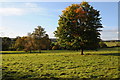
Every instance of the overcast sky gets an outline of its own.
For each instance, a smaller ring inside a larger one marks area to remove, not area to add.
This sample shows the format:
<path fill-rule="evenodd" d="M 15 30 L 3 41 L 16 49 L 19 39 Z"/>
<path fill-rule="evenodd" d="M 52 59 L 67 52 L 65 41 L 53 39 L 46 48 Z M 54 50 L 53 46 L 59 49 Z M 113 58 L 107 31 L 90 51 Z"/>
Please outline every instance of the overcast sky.
<path fill-rule="evenodd" d="M 49 36 L 51 38 L 55 37 L 54 36 L 53 32 L 55 31 L 58 25 L 59 14 L 60 15 L 61 15 L 63 10 L 68 6 L 69 6 L 74 3 L 80 4 L 79 3 L 81 2 L 3 2 L 5 3 L 0 3 L 0 36 L 5 37 L 10 37 L 12 38 L 18 36 L 26 36 L 28 32 L 33 32 L 34 28 L 35 28 L 39 25 L 43 27 Z M 102 32 L 101 33 L 101 38 L 104 40 L 114 40 L 118 39 L 118 3 L 116 2 L 92 2 L 88 4 L 92 5 L 95 9 L 99 10 L 102 18 L 102 22 L 101 22 L 104 27 Z"/>

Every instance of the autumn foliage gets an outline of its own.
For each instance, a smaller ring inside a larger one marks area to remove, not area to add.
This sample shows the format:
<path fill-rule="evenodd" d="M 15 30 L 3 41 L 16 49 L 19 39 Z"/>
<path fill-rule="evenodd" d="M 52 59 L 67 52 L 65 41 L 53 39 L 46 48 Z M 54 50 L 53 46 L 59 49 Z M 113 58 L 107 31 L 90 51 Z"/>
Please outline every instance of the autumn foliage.
<path fill-rule="evenodd" d="M 61 46 L 62 47 L 69 49 L 77 50 L 81 49 L 82 50 L 81 54 L 83 54 L 83 50 L 86 49 L 94 49 L 98 48 L 100 39 L 100 32 L 98 31 L 102 31 L 99 29 L 102 28 L 102 24 L 100 23 L 101 19 L 99 16 L 100 16 L 99 11 L 95 10 L 92 6 L 87 3 L 89 2 L 83 2 L 79 4 L 73 4 L 70 6 L 69 6 L 63 10 L 61 16 L 60 14 L 60 19 L 58 20 L 58 24 L 59 26 L 57 27 L 57 31 L 54 32 L 56 37 L 58 37 L 58 42 Z"/>
<path fill-rule="evenodd" d="M 28 36 L 20 37 L 15 41 L 15 46 L 13 46 L 17 49 L 15 50 L 23 50 L 27 52 L 29 51 L 29 52 L 33 51 L 37 51 L 41 52 L 41 49 L 49 49 L 51 42 L 51 40 L 50 40 L 48 35 L 44 33 L 47 33 L 43 30 L 45 29 L 40 26 L 39 25 L 36 29 L 35 27 L 35 31 L 32 32 L 34 33 L 29 33 Z"/>

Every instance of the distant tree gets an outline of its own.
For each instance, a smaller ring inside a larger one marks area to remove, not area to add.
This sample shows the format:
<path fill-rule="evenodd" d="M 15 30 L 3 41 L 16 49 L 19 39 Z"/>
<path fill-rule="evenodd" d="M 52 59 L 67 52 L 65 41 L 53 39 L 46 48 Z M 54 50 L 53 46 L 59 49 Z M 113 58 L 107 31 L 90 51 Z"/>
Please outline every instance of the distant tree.
<path fill-rule="evenodd" d="M 29 36 L 21 37 L 17 38 L 15 42 L 14 48 L 17 50 L 23 50 L 27 52 L 30 51 L 30 52 L 36 48 L 34 48 L 35 44 L 34 46 L 34 41 L 32 37 L 28 35 Z"/>
<path fill-rule="evenodd" d="M 2 40 L 2 49 L 3 51 L 8 50 L 10 50 L 11 44 L 11 39 L 8 37 L 3 37 Z"/>
<path fill-rule="evenodd" d="M 42 49 L 49 49 L 50 48 L 51 40 L 49 38 L 48 34 L 44 34 L 46 35 L 41 39 Z"/>
<path fill-rule="evenodd" d="M 12 40 L 16 41 L 18 38 L 22 38 L 20 36 L 15 36 L 17 37 Z"/>
<path fill-rule="evenodd" d="M 32 49 L 33 50 L 36 50 L 35 43 L 34 45 L 35 41 L 34 38 L 32 38 L 29 34 L 25 39 L 24 47 L 24 51 L 28 52 L 29 50 L 31 54 Z"/>
<path fill-rule="evenodd" d="M 45 29 L 40 26 L 37 26 L 37 29 L 36 27 L 32 34 L 32 36 L 38 39 L 39 39 L 43 38 L 46 34 L 45 35 L 46 31 L 43 30 Z"/>
<path fill-rule="evenodd" d="M 100 35 L 99 31 L 101 31 L 100 28 L 102 28 L 102 24 L 100 23 L 101 19 L 99 16 L 100 16 L 99 11 L 95 10 L 93 7 L 88 4 L 88 2 L 83 2 L 80 4 L 72 4 L 72 5 L 67 7 L 66 9 L 61 12 L 63 12 L 61 16 L 60 14 L 60 19 L 58 20 L 58 24 L 59 26 L 57 27 L 57 31 L 54 32 L 56 37 L 58 37 L 58 42 L 60 45 L 60 46 L 65 48 L 68 49 L 78 50 L 81 49 L 81 55 L 83 55 L 84 48 L 85 49 L 95 49 L 99 47 Z"/>
<path fill-rule="evenodd" d="M 44 33 L 46 33 L 47 32 L 43 30 L 45 29 L 40 26 L 36 26 L 38 27 L 34 29 L 36 30 L 32 32 L 34 33 L 31 34 L 32 38 L 34 38 L 34 42 L 35 48 L 39 50 L 40 53 L 41 51 L 41 49 L 44 48 L 48 48 L 50 44 L 50 40 L 48 35 Z"/>
<path fill-rule="evenodd" d="M 50 41 L 48 34 L 44 34 L 47 32 L 43 30 L 45 29 L 40 26 L 36 27 L 38 28 L 34 28 L 36 29 L 32 32 L 34 33 L 28 33 L 28 35 L 24 37 L 19 37 L 16 39 L 14 47 L 17 49 L 15 50 L 23 50 L 27 52 L 30 51 L 30 52 L 34 50 L 39 50 L 40 53 L 41 51 L 41 49 L 49 49 L 51 43 L 51 39 Z"/>
<path fill-rule="evenodd" d="M 27 37 L 20 37 L 16 39 L 15 43 L 14 48 L 19 51 L 19 50 L 23 50 L 24 48 L 25 42 L 25 38 Z"/>
<path fill-rule="evenodd" d="M 11 38 L 11 45 L 10 49 L 11 51 L 15 51 L 16 49 L 15 44 L 17 39 L 21 37 L 17 36 L 16 38 Z"/>

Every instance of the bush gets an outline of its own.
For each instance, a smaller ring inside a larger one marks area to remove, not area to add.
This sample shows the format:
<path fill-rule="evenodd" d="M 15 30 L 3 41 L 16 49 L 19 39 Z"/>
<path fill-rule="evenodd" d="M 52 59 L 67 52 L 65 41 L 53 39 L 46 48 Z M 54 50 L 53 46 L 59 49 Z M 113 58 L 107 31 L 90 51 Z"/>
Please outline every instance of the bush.
<path fill-rule="evenodd" d="M 52 50 L 58 50 L 60 48 L 56 45 L 52 47 Z"/>
<path fill-rule="evenodd" d="M 120 47 L 120 43 L 118 43 L 117 42 L 116 47 Z"/>
<path fill-rule="evenodd" d="M 99 45 L 100 48 L 106 48 L 107 46 L 104 42 L 100 42 Z"/>

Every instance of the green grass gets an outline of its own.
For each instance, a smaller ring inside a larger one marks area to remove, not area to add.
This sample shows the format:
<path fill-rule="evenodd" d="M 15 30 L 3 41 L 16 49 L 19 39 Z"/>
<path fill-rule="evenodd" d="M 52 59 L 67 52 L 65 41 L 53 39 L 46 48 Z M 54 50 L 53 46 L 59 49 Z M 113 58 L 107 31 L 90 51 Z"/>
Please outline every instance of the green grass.
<path fill-rule="evenodd" d="M 109 42 L 105 42 L 108 47 L 116 46 L 118 43 L 120 43 L 120 42 Z"/>
<path fill-rule="evenodd" d="M 43 50 L 42 53 L 26 53 L 22 51 L 3 51 L 1 55 L 2 55 L 2 65 L 3 75 L 3 79 L 10 78 L 17 80 L 19 79 L 21 80 L 21 79 L 40 78 L 79 78 L 118 78 L 118 73 L 120 72 L 118 68 L 118 58 L 120 55 L 117 50 L 119 49 L 117 48 L 104 48 L 106 49 L 101 49 L 97 51 L 84 51 L 85 55 L 80 55 L 80 51 L 76 51 L 60 50 Z"/>

